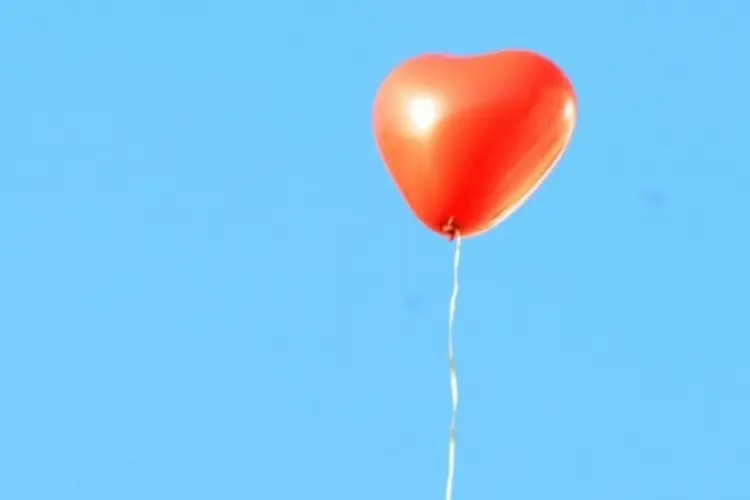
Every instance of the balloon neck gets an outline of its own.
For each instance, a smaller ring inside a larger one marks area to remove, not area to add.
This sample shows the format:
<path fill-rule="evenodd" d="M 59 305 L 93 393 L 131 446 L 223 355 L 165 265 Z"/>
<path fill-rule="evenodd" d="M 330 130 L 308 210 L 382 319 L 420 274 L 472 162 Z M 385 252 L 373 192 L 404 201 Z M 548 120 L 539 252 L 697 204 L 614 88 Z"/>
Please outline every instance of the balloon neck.
<path fill-rule="evenodd" d="M 459 231 L 454 222 L 453 216 L 447 222 L 442 228 L 443 233 L 447 236 L 449 241 L 453 241 L 459 233 Z"/>

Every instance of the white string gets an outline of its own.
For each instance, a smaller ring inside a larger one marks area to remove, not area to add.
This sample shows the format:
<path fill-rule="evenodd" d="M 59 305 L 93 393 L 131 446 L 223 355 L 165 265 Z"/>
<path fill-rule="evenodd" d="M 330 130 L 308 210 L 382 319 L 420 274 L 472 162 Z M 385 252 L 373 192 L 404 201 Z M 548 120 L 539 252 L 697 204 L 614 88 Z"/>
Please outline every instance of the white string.
<path fill-rule="evenodd" d="M 450 424 L 450 433 L 448 455 L 448 467 L 445 500 L 452 500 L 455 469 L 456 429 L 456 419 L 458 407 L 458 382 L 454 357 L 454 325 L 455 315 L 459 286 L 459 269 L 461 242 L 461 235 L 456 230 L 455 234 L 456 244 L 454 256 L 453 271 L 453 288 L 449 305 L 448 355 L 452 406 L 452 412 Z"/>

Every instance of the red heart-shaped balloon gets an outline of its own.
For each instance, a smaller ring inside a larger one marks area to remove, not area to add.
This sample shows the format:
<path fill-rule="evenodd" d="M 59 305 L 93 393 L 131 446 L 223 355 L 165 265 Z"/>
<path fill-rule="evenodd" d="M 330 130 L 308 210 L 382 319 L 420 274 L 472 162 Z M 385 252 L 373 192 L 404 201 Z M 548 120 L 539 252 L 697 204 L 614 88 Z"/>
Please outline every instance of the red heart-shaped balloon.
<path fill-rule="evenodd" d="M 481 234 L 503 221 L 531 195 L 552 170 L 566 148 L 575 127 L 577 104 L 573 87 L 563 72 L 551 61 L 533 52 L 513 50 L 472 57 L 426 55 L 408 61 L 393 71 L 383 83 L 376 97 L 373 116 L 375 137 L 383 159 L 411 209 L 427 227 L 452 239 L 458 231 L 464 237 Z"/>

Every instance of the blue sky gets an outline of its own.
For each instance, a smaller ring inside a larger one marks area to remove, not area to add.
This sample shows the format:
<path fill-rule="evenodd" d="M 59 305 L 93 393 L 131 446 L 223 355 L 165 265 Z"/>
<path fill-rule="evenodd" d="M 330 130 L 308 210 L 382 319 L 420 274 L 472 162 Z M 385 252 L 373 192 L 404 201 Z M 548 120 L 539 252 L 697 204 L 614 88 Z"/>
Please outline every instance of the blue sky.
<path fill-rule="evenodd" d="M 462 392 L 455 500 L 525 499 L 602 500 L 745 500 L 750 497 L 750 393 L 747 219 L 750 209 L 747 145 L 750 113 L 746 1 L 531 0 L 511 3 L 480 0 L 213 2 L 178 1 L 69 2 L 6 0 L 0 3 L 0 496 L 9 500 L 293 500 L 442 499 L 450 403 L 445 349 L 453 247 L 421 227 L 398 195 L 378 157 L 370 127 L 371 104 L 381 79 L 400 61 L 423 52 L 478 53 L 516 46 L 541 51 L 563 67 L 577 87 L 581 115 L 573 142 L 558 169 L 531 201 L 496 231 L 465 243 L 456 329 Z"/>

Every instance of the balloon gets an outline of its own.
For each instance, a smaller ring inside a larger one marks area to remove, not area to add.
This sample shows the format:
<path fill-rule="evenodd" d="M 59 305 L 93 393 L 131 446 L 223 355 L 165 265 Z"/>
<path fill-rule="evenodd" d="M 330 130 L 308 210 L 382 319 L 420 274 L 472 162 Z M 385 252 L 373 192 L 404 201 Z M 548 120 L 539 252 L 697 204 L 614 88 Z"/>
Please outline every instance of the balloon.
<path fill-rule="evenodd" d="M 571 138 L 576 123 L 577 103 L 572 83 L 552 61 L 530 51 L 508 50 L 479 56 L 461 57 L 442 55 L 425 55 L 410 60 L 394 70 L 381 85 L 374 103 L 373 118 L 374 135 L 383 160 L 410 208 L 428 228 L 452 239 L 458 231 L 462 237 L 480 235 L 498 225 L 528 199 L 553 169 Z"/>

